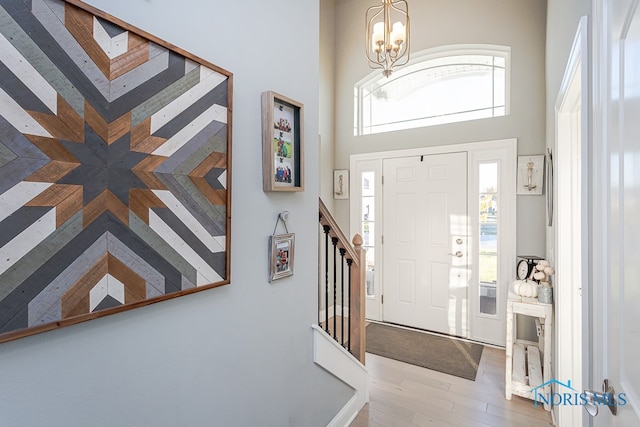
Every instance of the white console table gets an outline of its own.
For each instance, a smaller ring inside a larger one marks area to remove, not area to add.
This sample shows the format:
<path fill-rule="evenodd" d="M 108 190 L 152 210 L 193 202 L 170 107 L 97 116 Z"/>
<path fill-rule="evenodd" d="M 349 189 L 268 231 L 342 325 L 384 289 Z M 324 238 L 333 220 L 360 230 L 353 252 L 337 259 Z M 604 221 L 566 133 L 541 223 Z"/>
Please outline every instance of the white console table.
<path fill-rule="evenodd" d="M 550 389 L 549 382 L 551 378 L 551 348 L 553 325 L 553 305 L 541 303 L 534 299 L 523 298 L 510 292 L 507 301 L 506 334 L 506 378 L 505 391 L 506 399 L 510 400 L 512 395 L 516 395 L 531 399 L 534 399 L 533 389 L 543 384 L 547 384 L 537 392 L 548 396 Z M 517 314 L 535 317 L 538 336 L 538 342 L 527 341 L 517 338 Z M 545 410 L 550 411 L 550 405 L 544 404 Z"/>

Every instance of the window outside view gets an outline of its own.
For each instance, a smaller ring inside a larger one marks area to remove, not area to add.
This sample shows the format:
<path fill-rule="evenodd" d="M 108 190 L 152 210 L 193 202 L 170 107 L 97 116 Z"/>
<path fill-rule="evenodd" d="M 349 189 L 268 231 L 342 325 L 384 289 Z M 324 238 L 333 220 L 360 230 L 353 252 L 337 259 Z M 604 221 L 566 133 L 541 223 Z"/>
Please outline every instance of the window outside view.
<path fill-rule="evenodd" d="M 374 278 L 375 256 L 375 196 L 374 192 L 375 182 L 375 172 L 362 172 L 362 207 L 361 230 L 363 238 L 363 247 L 366 251 L 366 294 L 369 296 L 374 296 Z"/>
<path fill-rule="evenodd" d="M 485 118 L 508 115 L 507 100 L 508 51 L 486 54 L 471 54 L 442 56 L 421 61 L 399 70 L 389 78 L 383 77 L 357 85 L 354 92 L 355 102 L 354 135 L 362 135 Z"/>
<path fill-rule="evenodd" d="M 498 210 L 499 206 L 498 195 L 498 163 L 484 163 L 479 165 L 479 216 L 480 226 L 479 259 L 480 313 L 491 315 L 496 315 L 496 302 L 497 294 L 496 290 L 498 261 Z"/>

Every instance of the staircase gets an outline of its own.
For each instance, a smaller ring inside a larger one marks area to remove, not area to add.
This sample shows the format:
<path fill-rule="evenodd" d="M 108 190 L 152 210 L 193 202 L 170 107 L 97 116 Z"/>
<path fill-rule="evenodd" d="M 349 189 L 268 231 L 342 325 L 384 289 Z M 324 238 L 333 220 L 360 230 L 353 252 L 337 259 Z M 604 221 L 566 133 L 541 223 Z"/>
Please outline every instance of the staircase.
<path fill-rule="evenodd" d="M 355 389 L 355 394 L 352 398 L 332 420 L 329 426 L 346 426 L 354 419 L 358 412 L 369 399 L 368 392 L 367 371 L 364 365 L 365 353 L 365 251 L 362 247 L 362 237 L 357 233 L 350 242 L 339 227 L 329 211 L 320 198 L 319 203 L 319 222 L 320 244 L 319 275 L 318 325 L 312 325 L 314 340 L 314 361 L 328 371 Z"/>

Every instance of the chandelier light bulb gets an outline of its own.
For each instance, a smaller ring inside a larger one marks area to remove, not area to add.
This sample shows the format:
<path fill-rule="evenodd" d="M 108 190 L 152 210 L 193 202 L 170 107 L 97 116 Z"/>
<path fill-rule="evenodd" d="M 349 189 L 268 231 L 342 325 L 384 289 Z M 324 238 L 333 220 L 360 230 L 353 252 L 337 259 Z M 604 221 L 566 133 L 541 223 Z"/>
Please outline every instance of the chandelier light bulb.
<path fill-rule="evenodd" d="M 383 75 L 388 77 L 392 72 L 394 67 L 405 65 L 409 59 L 409 22 L 408 5 L 406 0 L 381 0 L 381 4 L 369 8 L 365 15 L 366 54 L 370 67 L 382 69 Z"/>

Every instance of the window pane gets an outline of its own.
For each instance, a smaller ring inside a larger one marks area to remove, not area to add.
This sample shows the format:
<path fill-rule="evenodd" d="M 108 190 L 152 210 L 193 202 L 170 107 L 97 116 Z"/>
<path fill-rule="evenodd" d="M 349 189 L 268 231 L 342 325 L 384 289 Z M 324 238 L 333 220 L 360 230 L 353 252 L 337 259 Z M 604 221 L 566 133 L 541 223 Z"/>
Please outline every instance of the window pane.
<path fill-rule="evenodd" d="M 375 220 L 375 214 L 374 210 L 375 205 L 373 196 L 366 196 L 362 198 L 362 220 L 367 221 L 371 221 Z"/>
<path fill-rule="evenodd" d="M 399 69 L 389 78 L 385 77 L 359 84 L 361 121 L 359 129 L 362 134 L 375 133 L 492 117 L 506 114 L 506 108 L 498 109 L 506 106 L 506 57 L 508 50 L 502 51 L 497 50 L 487 54 L 445 55 L 438 57 L 432 57 Z"/>
<path fill-rule="evenodd" d="M 366 292 L 367 296 L 375 296 L 374 285 L 374 265 L 375 249 L 371 247 L 369 248 L 364 248 L 366 251 L 366 258 L 367 262 L 366 271 Z"/>
<path fill-rule="evenodd" d="M 366 292 L 367 296 L 375 296 L 374 278 L 375 256 L 375 247 L 376 239 L 374 218 L 375 220 L 375 172 L 371 171 L 361 173 L 361 228 L 360 233 L 363 239 L 363 247 L 366 252 Z"/>
<path fill-rule="evenodd" d="M 375 246 L 375 224 L 372 222 L 364 222 L 362 228 L 363 246 Z"/>
<path fill-rule="evenodd" d="M 497 192 L 497 185 L 498 175 L 497 171 L 498 163 L 485 163 L 479 165 L 479 192 L 482 193 Z"/>
<path fill-rule="evenodd" d="M 479 269 L 479 278 L 480 312 L 484 314 L 496 315 L 498 256 L 498 223 L 499 219 L 498 212 L 499 205 L 498 194 L 498 162 L 480 164 L 478 177 L 479 183 L 479 216 L 480 238 Z"/>
<path fill-rule="evenodd" d="M 375 172 L 362 172 L 362 196 L 373 196 L 374 194 L 375 176 Z"/>

